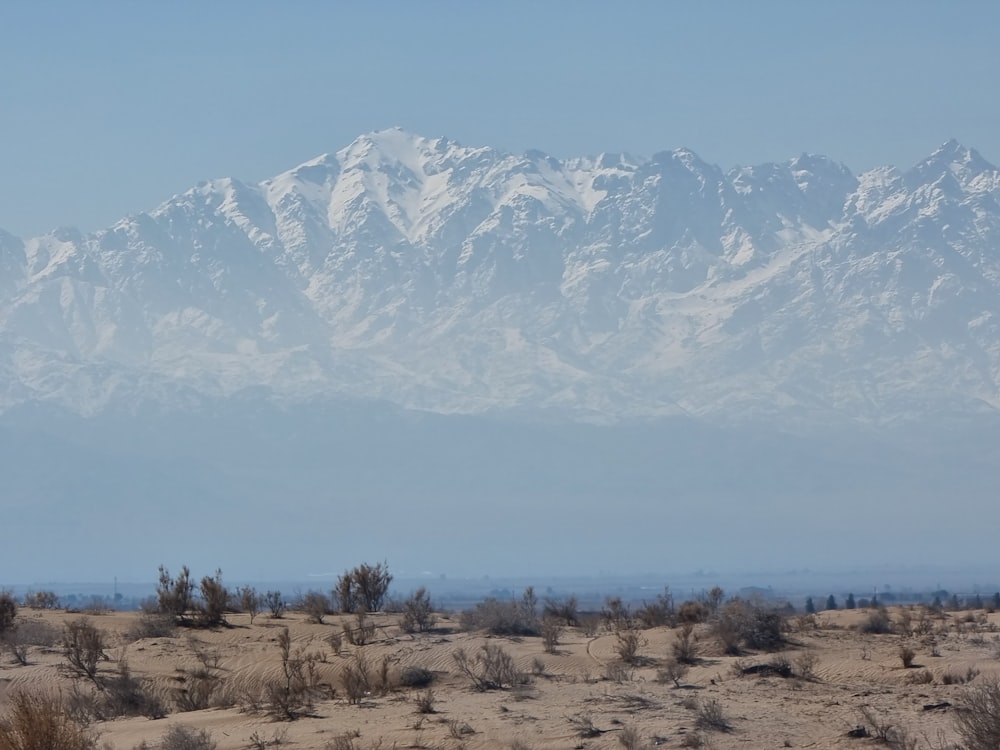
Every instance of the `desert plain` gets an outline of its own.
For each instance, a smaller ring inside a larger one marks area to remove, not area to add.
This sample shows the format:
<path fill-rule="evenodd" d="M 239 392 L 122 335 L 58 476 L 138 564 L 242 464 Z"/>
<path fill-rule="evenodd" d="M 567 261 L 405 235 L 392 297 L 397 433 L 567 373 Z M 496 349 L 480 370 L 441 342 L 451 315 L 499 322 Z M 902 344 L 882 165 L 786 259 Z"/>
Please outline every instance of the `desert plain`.
<path fill-rule="evenodd" d="M 277 619 L 268 613 L 227 613 L 221 626 L 180 627 L 142 612 L 78 612 L 20 606 L 16 618 L 23 645 L 18 655 L 8 648 L 0 659 L 0 717 L 8 716 L 15 696 L 45 694 L 66 707 L 103 748 L 158 748 L 171 727 L 184 725 L 219 750 L 276 748 L 336 750 L 383 748 L 487 749 L 718 748 L 863 748 L 884 746 L 936 750 L 963 746 L 957 720 L 975 690 L 1000 676 L 1000 614 L 981 609 L 952 611 L 916 605 L 781 615 L 781 641 L 772 648 L 725 648 L 712 617 L 698 616 L 699 622 L 644 627 L 626 611 L 626 623 L 594 612 L 554 624 L 544 635 L 495 635 L 456 612 L 435 612 L 420 628 L 403 627 L 400 612 L 314 616 L 291 609 Z M 81 624 L 100 633 L 99 653 L 92 676 L 70 664 L 66 635 Z M 481 679 L 486 656 L 500 660 L 497 685 Z M 874 616 L 886 632 L 864 632 Z M 623 661 L 622 637 L 631 639 Z M 113 709 L 109 691 L 124 708 Z"/>

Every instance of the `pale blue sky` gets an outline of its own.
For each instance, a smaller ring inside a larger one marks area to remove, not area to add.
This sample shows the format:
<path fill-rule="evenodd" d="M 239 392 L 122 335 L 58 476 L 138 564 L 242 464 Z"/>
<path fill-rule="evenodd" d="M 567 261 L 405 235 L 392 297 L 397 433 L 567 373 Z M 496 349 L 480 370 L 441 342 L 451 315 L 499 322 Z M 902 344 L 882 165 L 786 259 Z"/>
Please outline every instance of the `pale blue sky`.
<path fill-rule="evenodd" d="M 81 2 L 51 2 L 0 4 L 0 228 L 27 237 L 63 224 L 96 230 L 131 212 L 145 210 L 204 179 L 228 175 L 256 182 L 326 151 L 337 151 L 363 132 L 398 125 L 415 132 L 518 152 L 534 147 L 561 157 L 621 150 L 643 155 L 684 145 L 722 166 L 784 159 L 805 151 L 825 153 L 859 171 L 885 162 L 907 167 L 953 136 L 1000 162 L 1000 3 L 903 0 L 856 2 L 482 2 Z"/>

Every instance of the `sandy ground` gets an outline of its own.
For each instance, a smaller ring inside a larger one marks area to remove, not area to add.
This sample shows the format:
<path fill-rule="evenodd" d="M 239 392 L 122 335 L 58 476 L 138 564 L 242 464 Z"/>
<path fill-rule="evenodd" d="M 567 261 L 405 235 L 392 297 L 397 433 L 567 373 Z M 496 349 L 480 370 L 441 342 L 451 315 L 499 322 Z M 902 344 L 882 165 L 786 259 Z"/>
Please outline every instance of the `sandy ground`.
<path fill-rule="evenodd" d="M 123 657 L 134 675 L 149 679 L 149 689 L 169 705 L 170 715 L 160 719 L 133 717 L 93 723 L 103 741 L 120 750 L 130 750 L 143 741 L 153 745 L 174 722 L 210 731 L 220 750 L 257 747 L 320 748 L 504 748 L 614 748 L 624 746 L 630 730 L 638 731 L 641 747 L 776 748 L 864 748 L 877 741 L 847 737 L 848 731 L 862 724 L 875 728 L 861 713 L 867 709 L 876 720 L 905 730 L 917 748 L 940 750 L 957 741 L 953 714 L 970 688 L 999 673 L 998 614 L 955 612 L 927 622 L 928 633 L 862 635 L 854 628 L 868 613 L 859 610 L 822 613 L 813 619 L 792 617 L 787 650 L 780 652 L 800 675 L 812 659 L 812 675 L 788 677 L 740 675 L 739 668 L 771 661 L 775 654 L 746 653 L 739 657 L 722 655 L 706 624 L 697 626 L 700 660 L 677 685 L 656 678 L 678 632 L 665 627 L 642 631 L 641 666 L 616 671 L 615 636 L 565 628 L 555 654 L 545 653 L 541 638 L 495 638 L 458 631 L 457 617 L 441 616 L 433 632 L 410 635 L 399 630 L 398 615 L 377 614 L 375 641 L 360 648 L 344 644 L 338 656 L 328 639 L 350 618 L 335 615 L 316 625 L 297 612 L 276 621 L 261 613 L 251 626 L 247 615 L 230 615 L 228 628 L 178 629 L 173 637 L 130 639 L 138 613 L 117 613 L 87 616 L 108 638 L 99 674 L 113 675 Z M 248 706 L 246 696 L 283 676 L 277 637 L 287 626 L 296 652 L 315 654 L 316 681 L 324 687 L 309 716 L 280 722 Z M 5 653 L 0 668 L 0 712 L 16 689 L 45 690 L 66 696 L 89 683 L 69 673 L 59 644 L 31 647 L 27 666 L 18 665 Z M 355 664 L 359 651 L 376 675 L 387 658 L 390 677 L 409 665 L 434 671 L 434 713 L 418 713 L 415 700 L 425 689 L 373 689 L 358 705 L 348 702 L 340 678 L 346 665 Z M 477 692 L 457 669 L 453 654 L 460 648 L 472 654 L 486 642 L 502 646 L 531 681 L 517 688 Z M 216 687 L 212 702 L 232 705 L 185 712 L 177 711 L 176 698 L 199 670 L 208 673 Z M 731 728 L 727 732 L 698 726 L 698 708 L 716 700 Z M 57 629 L 82 615 L 21 609 L 20 619 L 46 623 Z M 914 667 L 904 668 L 898 655 L 901 643 L 915 649 Z M 582 737 L 578 728 L 590 721 L 595 736 Z M 944 684 L 971 676 L 970 684 Z M 889 609 L 895 622 L 903 610 Z"/>

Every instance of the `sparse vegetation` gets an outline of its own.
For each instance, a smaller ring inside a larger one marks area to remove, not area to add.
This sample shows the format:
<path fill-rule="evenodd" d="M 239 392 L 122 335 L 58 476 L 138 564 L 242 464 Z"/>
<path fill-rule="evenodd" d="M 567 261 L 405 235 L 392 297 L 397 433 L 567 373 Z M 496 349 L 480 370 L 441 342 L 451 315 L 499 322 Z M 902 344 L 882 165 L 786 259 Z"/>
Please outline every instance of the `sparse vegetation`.
<path fill-rule="evenodd" d="M 10 698 L 6 713 L 0 717 L 0 750 L 95 750 L 98 746 L 95 736 L 69 715 L 60 701 L 53 697 L 40 693 L 18 692 Z"/>
<path fill-rule="evenodd" d="M 206 730 L 197 730 L 184 725 L 173 725 L 162 737 L 158 746 L 159 750 L 216 750 L 217 746 L 210 733 Z"/>
<path fill-rule="evenodd" d="M 968 690 L 964 697 L 964 705 L 955 716 L 955 722 L 958 733 L 962 739 L 965 750 L 995 750 L 1000 747 L 1000 680 L 992 678 L 973 688 Z"/>
<path fill-rule="evenodd" d="M 524 678 L 518 671 L 510 654 L 499 645 L 487 641 L 475 654 L 470 656 L 464 649 L 458 649 L 453 655 L 457 670 L 469 680 L 476 691 L 498 690 L 512 687 L 522 682 Z"/>
<path fill-rule="evenodd" d="M 104 633 L 84 617 L 70 622 L 65 626 L 63 636 L 63 653 L 66 658 L 70 669 L 79 676 L 95 680 L 100 661 L 105 658 L 104 651 Z"/>
<path fill-rule="evenodd" d="M 400 624 L 401 628 L 407 633 L 424 632 L 433 627 L 436 621 L 433 612 L 431 597 L 425 587 L 421 587 L 402 602 L 403 614 Z"/>
<path fill-rule="evenodd" d="M 375 565 L 364 563 L 346 572 L 338 578 L 335 591 L 341 611 L 353 613 L 361 611 L 370 613 L 380 611 L 385 600 L 393 577 L 389 572 L 387 564 L 383 562 Z"/>
<path fill-rule="evenodd" d="M 525 606 L 524 600 L 518 601 L 503 601 L 490 597 L 474 605 L 473 609 L 463 612 L 461 618 L 461 626 L 466 631 L 485 630 L 492 635 L 505 636 L 534 636 L 540 633 L 540 624 L 536 614 Z"/>

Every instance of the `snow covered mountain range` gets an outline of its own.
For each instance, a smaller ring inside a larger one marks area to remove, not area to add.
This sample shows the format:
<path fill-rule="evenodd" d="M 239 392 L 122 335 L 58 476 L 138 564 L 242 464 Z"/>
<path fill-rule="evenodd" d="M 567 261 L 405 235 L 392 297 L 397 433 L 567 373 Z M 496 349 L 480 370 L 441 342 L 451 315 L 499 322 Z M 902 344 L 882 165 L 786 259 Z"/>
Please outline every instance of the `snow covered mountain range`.
<path fill-rule="evenodd" d="M 826 157 L 806 155 L 781 163 L 722 171 L 684 148 L 641 159 L 612 154 L 561 161 L 536 152 L 517 155 L 389 130 L 365 135 L 335 154 L 324 155 L 257 185 L 226 178 L 208 182 L 92 235 L 64 229 L 28 241 L 0 232 L 0 412 L 28 402 L 49 402 L 83 415 L 156 403 L 163 408 L 249 392 L 291 402 L 334 397 L 372 399 L 432 412 L 478 414 L 547 411 L 593 421 L 678 415 L 726 419 L 879 424 L 1000 409 L 1000 171 L 972 150 L 950 141 L 907 172 L 887 166 L 856 176 Z"/>

